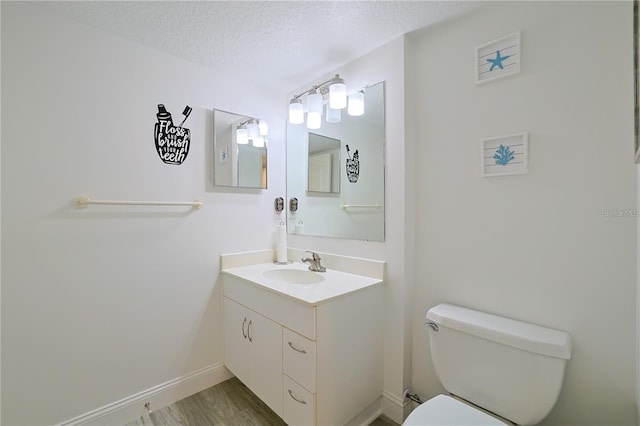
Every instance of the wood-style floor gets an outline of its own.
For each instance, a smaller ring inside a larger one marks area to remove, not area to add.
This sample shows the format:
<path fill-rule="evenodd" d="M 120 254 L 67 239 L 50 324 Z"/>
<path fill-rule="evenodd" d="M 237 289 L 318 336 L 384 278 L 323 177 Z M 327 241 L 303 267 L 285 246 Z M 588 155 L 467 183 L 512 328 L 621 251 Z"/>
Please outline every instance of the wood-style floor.
<path fill-rule="evenodd" d="M 283 420 L 279 417 L 235 377 L 161 409 L 151 412 L 125 426 L 249 426 L 266 425 L 271 426 L 286 425 Z M 397 426 L 397 424 L 384 416 L 380 416 L 370 426 Z"/>

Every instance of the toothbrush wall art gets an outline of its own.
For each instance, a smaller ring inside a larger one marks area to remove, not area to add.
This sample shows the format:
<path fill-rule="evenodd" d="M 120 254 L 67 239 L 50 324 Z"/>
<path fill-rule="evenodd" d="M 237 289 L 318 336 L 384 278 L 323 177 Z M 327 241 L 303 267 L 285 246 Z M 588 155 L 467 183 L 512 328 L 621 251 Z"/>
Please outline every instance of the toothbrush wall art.
<path fill-rule="evenodd" d="M 178 126 L 174 125 L 171 114 L 168 112 L 163 104 L 158 105 L 157 121 L 155 124 L 154 135 L 156 150 L 160 158 L 164 163 L 174 165 L 181 165 L 185 160 L 188 154 L 190 146 L 190 130 L 182 126 L 190 115 L 192 108 L 187 105 L 183 112 L 184 118 Z"/>
<path fill-rule="evenodd" d="M 528 137 L 527 133 L 520 133 L 483 139 L 481 143 L 481 176 L 494 176 L 520 174 L 524 174 L 528 172 Z"/>
<path fill-rule="evenodd" d="M 357 149 L 351 157 L 349 147 L 350 146 L 346 145 L 347 156 L 346 163 L 346 173 L 349 183 L 356 183 L 359 178 L 360 171 L 359 154 Z"/>
<path fill-rule="evenodd" d="M 475 75 L 476 84 L 480 84 L 520 72 L 521 54 L 521 38 L 520 31 L 489 43 L 483 45 L 475 49 L 476 68 Z"/>

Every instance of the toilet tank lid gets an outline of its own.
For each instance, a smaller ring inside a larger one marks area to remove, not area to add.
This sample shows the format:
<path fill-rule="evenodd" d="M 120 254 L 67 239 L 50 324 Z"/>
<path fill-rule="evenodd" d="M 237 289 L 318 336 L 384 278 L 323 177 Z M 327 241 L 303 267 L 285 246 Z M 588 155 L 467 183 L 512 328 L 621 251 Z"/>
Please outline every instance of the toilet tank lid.
<path fill-rule="evenodd" d="M 487 313 L 449 304 L 440 304 L 430 309 L 426 315 L 427 319 L 439 325 L 482 338 L 530 352 L 570 360 L 572 348 L 571 337 L 568 333 Z"/>

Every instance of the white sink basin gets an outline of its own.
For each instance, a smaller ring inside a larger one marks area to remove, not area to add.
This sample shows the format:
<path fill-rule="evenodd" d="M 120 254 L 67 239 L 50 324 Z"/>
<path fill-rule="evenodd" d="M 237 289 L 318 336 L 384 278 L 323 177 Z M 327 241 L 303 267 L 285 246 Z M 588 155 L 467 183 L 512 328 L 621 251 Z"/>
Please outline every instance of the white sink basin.
<path fill-rule="evenodd" d="M 266 278 L 283 281 L 289 284 L 314 284 L 322 282 L 325 278 L 320 273 L 307 270 L 293 269 L 272 269 L 263 272 L 262 275 Z"/>

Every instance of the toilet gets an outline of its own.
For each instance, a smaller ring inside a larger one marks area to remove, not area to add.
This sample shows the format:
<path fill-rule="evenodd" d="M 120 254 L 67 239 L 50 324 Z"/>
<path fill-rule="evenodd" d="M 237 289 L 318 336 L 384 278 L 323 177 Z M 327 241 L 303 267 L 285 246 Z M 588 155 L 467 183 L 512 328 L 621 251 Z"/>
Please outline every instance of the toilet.
<path fill-rule="evenodd" d="M 503 425 L 535 425 L 547 416 L 555 404 L 562 386 L 566 365 L 571 356 L 572 346 L 570 335 L 564 332 L 450 304 L 439 304 L 426 313 L 432 361 L 437 377 L 449 394 L 436 396 L 417 407 L 405 420 L 403 426 L 456 425 L 460 426 Z"/>

